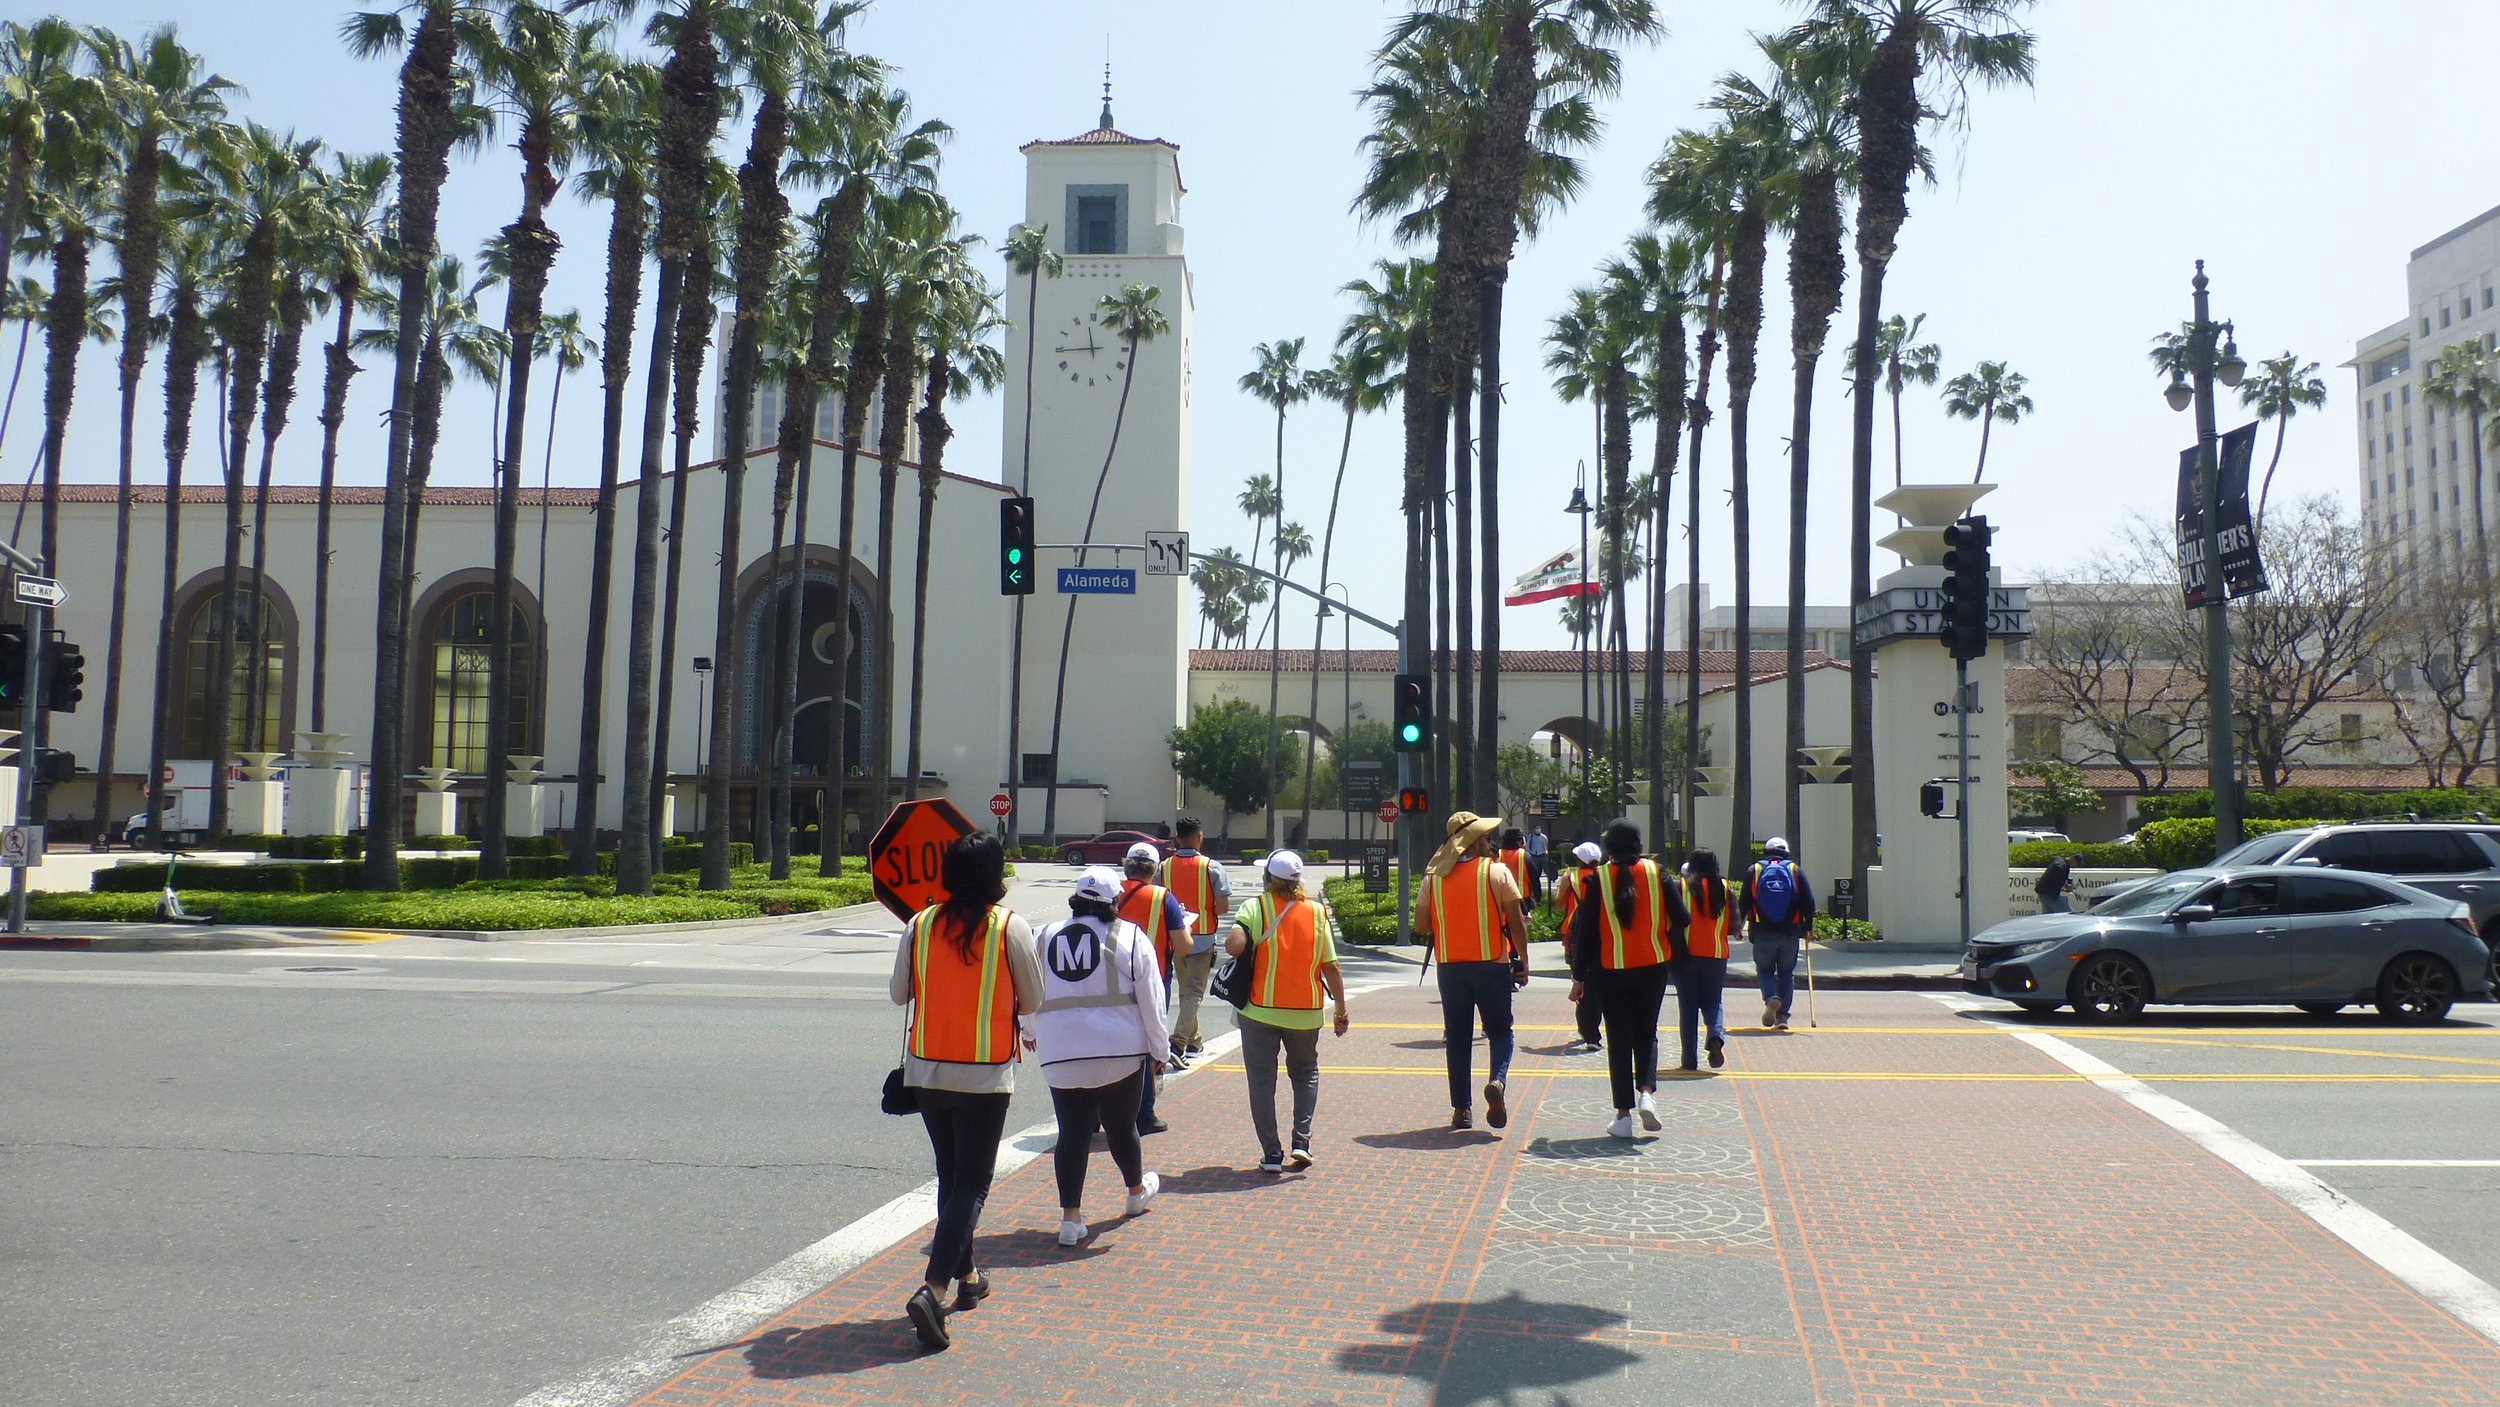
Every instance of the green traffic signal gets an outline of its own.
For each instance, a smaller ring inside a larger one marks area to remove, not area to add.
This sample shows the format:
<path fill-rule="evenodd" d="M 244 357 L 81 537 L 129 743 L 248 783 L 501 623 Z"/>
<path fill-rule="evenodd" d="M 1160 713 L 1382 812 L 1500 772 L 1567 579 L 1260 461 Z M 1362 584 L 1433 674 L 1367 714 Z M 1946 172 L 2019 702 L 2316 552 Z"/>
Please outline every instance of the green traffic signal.
<path fill-rule="evenodd" d="M 1409 723 L 1403 730 L 1404 740 L 1410 743 L 1421 741 L 1421 730 L 1419 726 Z"/>
<path fill-rule="evenodd" d="M 1010 564 L 1020 564 L 1024 558 L 1021 548 L 1010 548 L 1007 553 L 1007 559 Z"/>

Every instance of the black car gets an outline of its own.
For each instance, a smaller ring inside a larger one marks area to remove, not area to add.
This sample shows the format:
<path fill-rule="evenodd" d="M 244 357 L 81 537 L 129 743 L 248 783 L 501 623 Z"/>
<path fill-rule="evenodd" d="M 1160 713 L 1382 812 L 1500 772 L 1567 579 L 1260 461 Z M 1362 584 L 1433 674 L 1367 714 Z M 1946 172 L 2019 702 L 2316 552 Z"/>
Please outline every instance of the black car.
<path fill-rule="evenodd" d="M 2481 822 L 2390 822 L 2339 823 L 2272 833 L 2250 839 L 2215 861 L 2217 868 L 2262 865 L 2318 866 L 2385 876 L 2426 892 L 2464 903 L 2486 945 L 2500 958 L 2500 825 Z"/>

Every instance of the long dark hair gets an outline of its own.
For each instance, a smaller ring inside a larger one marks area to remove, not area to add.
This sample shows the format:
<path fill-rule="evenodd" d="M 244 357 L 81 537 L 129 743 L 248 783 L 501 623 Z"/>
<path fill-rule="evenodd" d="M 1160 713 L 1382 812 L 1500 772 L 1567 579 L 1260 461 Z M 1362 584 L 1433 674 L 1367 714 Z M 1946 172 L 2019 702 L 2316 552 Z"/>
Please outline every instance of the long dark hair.
<path fill-rule="evenodd" d="M 941 858 L 940 878 L 948 897 L 940 903 L 938 925 L 953 930 L 948 934 L 960 959 L 967 963 L 977 960 L 990 909 L 1005 897 L 1004 858 L 1001 842 L 992 833 L 975 831 L 952 842 Z"/>
<path fill-rule="evenodd" d="M 1608 825 L 1603 834 L 1602 845 L 1613 863 L 1612 894 L 1615 914 L 1619 922 L 1630 923 L 1637 912 L 1632 880 L 1632 868 L 1642 857 L 1642 836 L 1638 828 L 1627 820 L 1618 820 Z"/>
<path fill-rule="evenodd" d="M 1686 860 L 1686 868 L 1693 883 L 1696 898 L 1695 911 L 1698 917 L 1714 919 L 1727 910 L 1728 900 L 1720 863 L 1714 851 L 1706 848 L 1696 848 Z"/>
<path fill-rule="evenodd" d="M 1107 924 L 1117 917 L 1117 910 L 1111 903 L 1082 896 L 1072 896 L 1069 902 L 1070 913 L 1077 917 L 1094 919 Z"/>

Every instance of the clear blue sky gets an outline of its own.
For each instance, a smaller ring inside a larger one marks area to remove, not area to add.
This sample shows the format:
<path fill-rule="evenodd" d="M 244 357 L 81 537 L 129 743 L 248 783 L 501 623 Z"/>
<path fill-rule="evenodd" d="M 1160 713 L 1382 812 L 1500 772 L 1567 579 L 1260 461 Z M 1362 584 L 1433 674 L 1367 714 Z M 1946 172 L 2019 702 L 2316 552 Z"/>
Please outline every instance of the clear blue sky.
<path fill-rule="evenodd" d="M 2406 251 L 2500 201 L 2482 142 L 2490 108 L 2471 56 L 2500 52 L 2500 9 L 2481 0 L 2433 0 L 2357 14 L 2327 0 L 2052 0 L 2040 6 L 2037 90 L 1977 94 L 1968 139 L 1940 141 L 1941 183 L 1916 191 L 1886 305 L 1925 314 L 1951 374 L 1999 358 L 2029 376 L 2038 414 L 1995 435 L 1989 465 L 2002 562 L 2044 573 L 2087 556 L 2133 511 L 2166 512 L 2188 420 L 2167 410 L 2142 355 L 2149 336 L 2185 318 L 2192 260 L 2211 260 L 2217 314 L 2234 318 L 2251 359 L 2290 348 L 2326 368 L 2331 404 L 2294 422 L 2278 493 L 2354 495 L 2349 357 L 2352 340 L 2401 316 Z M 1394 250 L 1347 215 L 1365 120 L 1352 96 L 1394 7 L 1342 0 L 1145 7 L 1099 0 L 882 2 L 855 26 L 855 44 L 896 64 L 921 113 L 955 125 L 944 181 L 968 228 L 997 243 L 1021 210 L 1021 143 L 1091 127 L 1108 38 L 1123 129 L 1177 142 L 1190 192 L 1182 209 L 1197 292 L 1196 529 L 1200 546 L 1248 541 L 1233 499 L 1246 475 L 1272 467 L 1269 412 L 1231 387 L 1257 342 L 1302 334 L 1323 348 L 1348 310 L 1334 289 Z M 1662 5 L 1673 32 L 1663 45 L 1632 53 L 1582 200 L 1521 255 L 1508 300 L 1504 570 L 1521 571 L 1574 536 L 1561 507 L 1592 444 L 1588 411 L 1556 400 L 1539 366 L 1545 318 L 1639 225 L 1643 170 L 1673 129 L 1695 123 L 1714 74 L 1758 65 L 1747 34 L 1794 20 L 1784 0 Z M 390 145 L 393 66 L 350 60 L 333 37 L 344 8 L 322 3 L 84 0 L 75 16 L 134 34 L 170 18 L 215 67 L 251 90 L 238 111 L 360 151 Z M 1782 256 L 1776 245 L 1753 439 L 1756 597 L 1784 594 L 1788 375 Z M 1811 590 L 1817 604 L 1845 593 L 1847 418 L 1839 343 L 1855 314 L 1852 283 L 1818 397 Z M 443 211 L 447 247 L 470 251 L 517 208 L 517 168 L 504 147 L 459 163 Z M 1319 534 L 1340 424 L 1316 408 L 1296 415 L 1288 432 L 1288 516 Z M 1979 432 L 1916 391 L 1905 409 L 1911 478 L 1968 479 Z M 1393 414 L 1358 428 L 1344 519 L 1376 525 L 1395 515 L 1399 444 Z M 568 199 L 550 307 L 598 316 L 601 215 Z M 108 481 L 113 457 L 111 361 L 101 351 L 84 359 L 69 478 Z M 484 482 L 489 461 L 486 393 L 465 387 L 450 407 L 438 482 Z M 1705 451 L 1705 571 L 1720 602 L 1730 591 L 1725 415 Z M 1395 604 L 1396 555 L 1378 531 L 1360 531 L 1331 574 L 1377 610 Z M 556 482 L 596 482 L 596 394 L 582 379 L 566 394 Z M 386 373 L 359 377 L 343 474 L 378 482 Z M 1002 433 L 997 401 L 960 406 L 949 467 L 995 476 Z M 303 401 L 279 457 L 283 482 L 314 479 L 319 433 Z M 34 451 L 40 380 L 29 375 L 0 470 L 21 477 Z M 1550 604 L 1507 614 L 1511 644 L 1562 643 Z M 203 427 L 193 472 L 213 472 L 217 456 Z M 142 434 L 155 444 L 156 388 L 149 386 Z"/>

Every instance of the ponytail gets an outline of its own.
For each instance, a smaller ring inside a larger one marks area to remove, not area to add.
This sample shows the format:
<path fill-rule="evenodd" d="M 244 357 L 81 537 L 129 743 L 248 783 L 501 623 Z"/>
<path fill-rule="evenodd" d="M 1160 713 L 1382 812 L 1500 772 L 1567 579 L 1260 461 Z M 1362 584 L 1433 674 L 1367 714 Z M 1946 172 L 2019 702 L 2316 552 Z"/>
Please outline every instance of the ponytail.
<path fill-rule="evenodd" d="M 1729 901 L 1718 858 L 1713 851 L 1703 848 L 1694 850 L 1688 858 L 1685 869 L 1693 884 L 1696 916 L 1714 920 L 1728 909 Z"/>
<path fill-rule="evenodd" d="M 1612 893 L 1614 910 L 1619 922 L 1630 923 L 1635 918 L 1636 908 L 1631 874 L 1640 861 L 1642 848 L 1640 831 L 1627 820 L 1610 823 L 1603 835 L 1603 846 L 1612 862 Z"/>
<path fill-rule="evenodd" d="M 1612 865 L 1612 896 L 1615 915 L 1619 922 L 1629 924 L 1636 918 L 1635 893 L 1631 877 L 1638 864 L 1636 860 L 1627 864 L 1620 861 Z"/>

